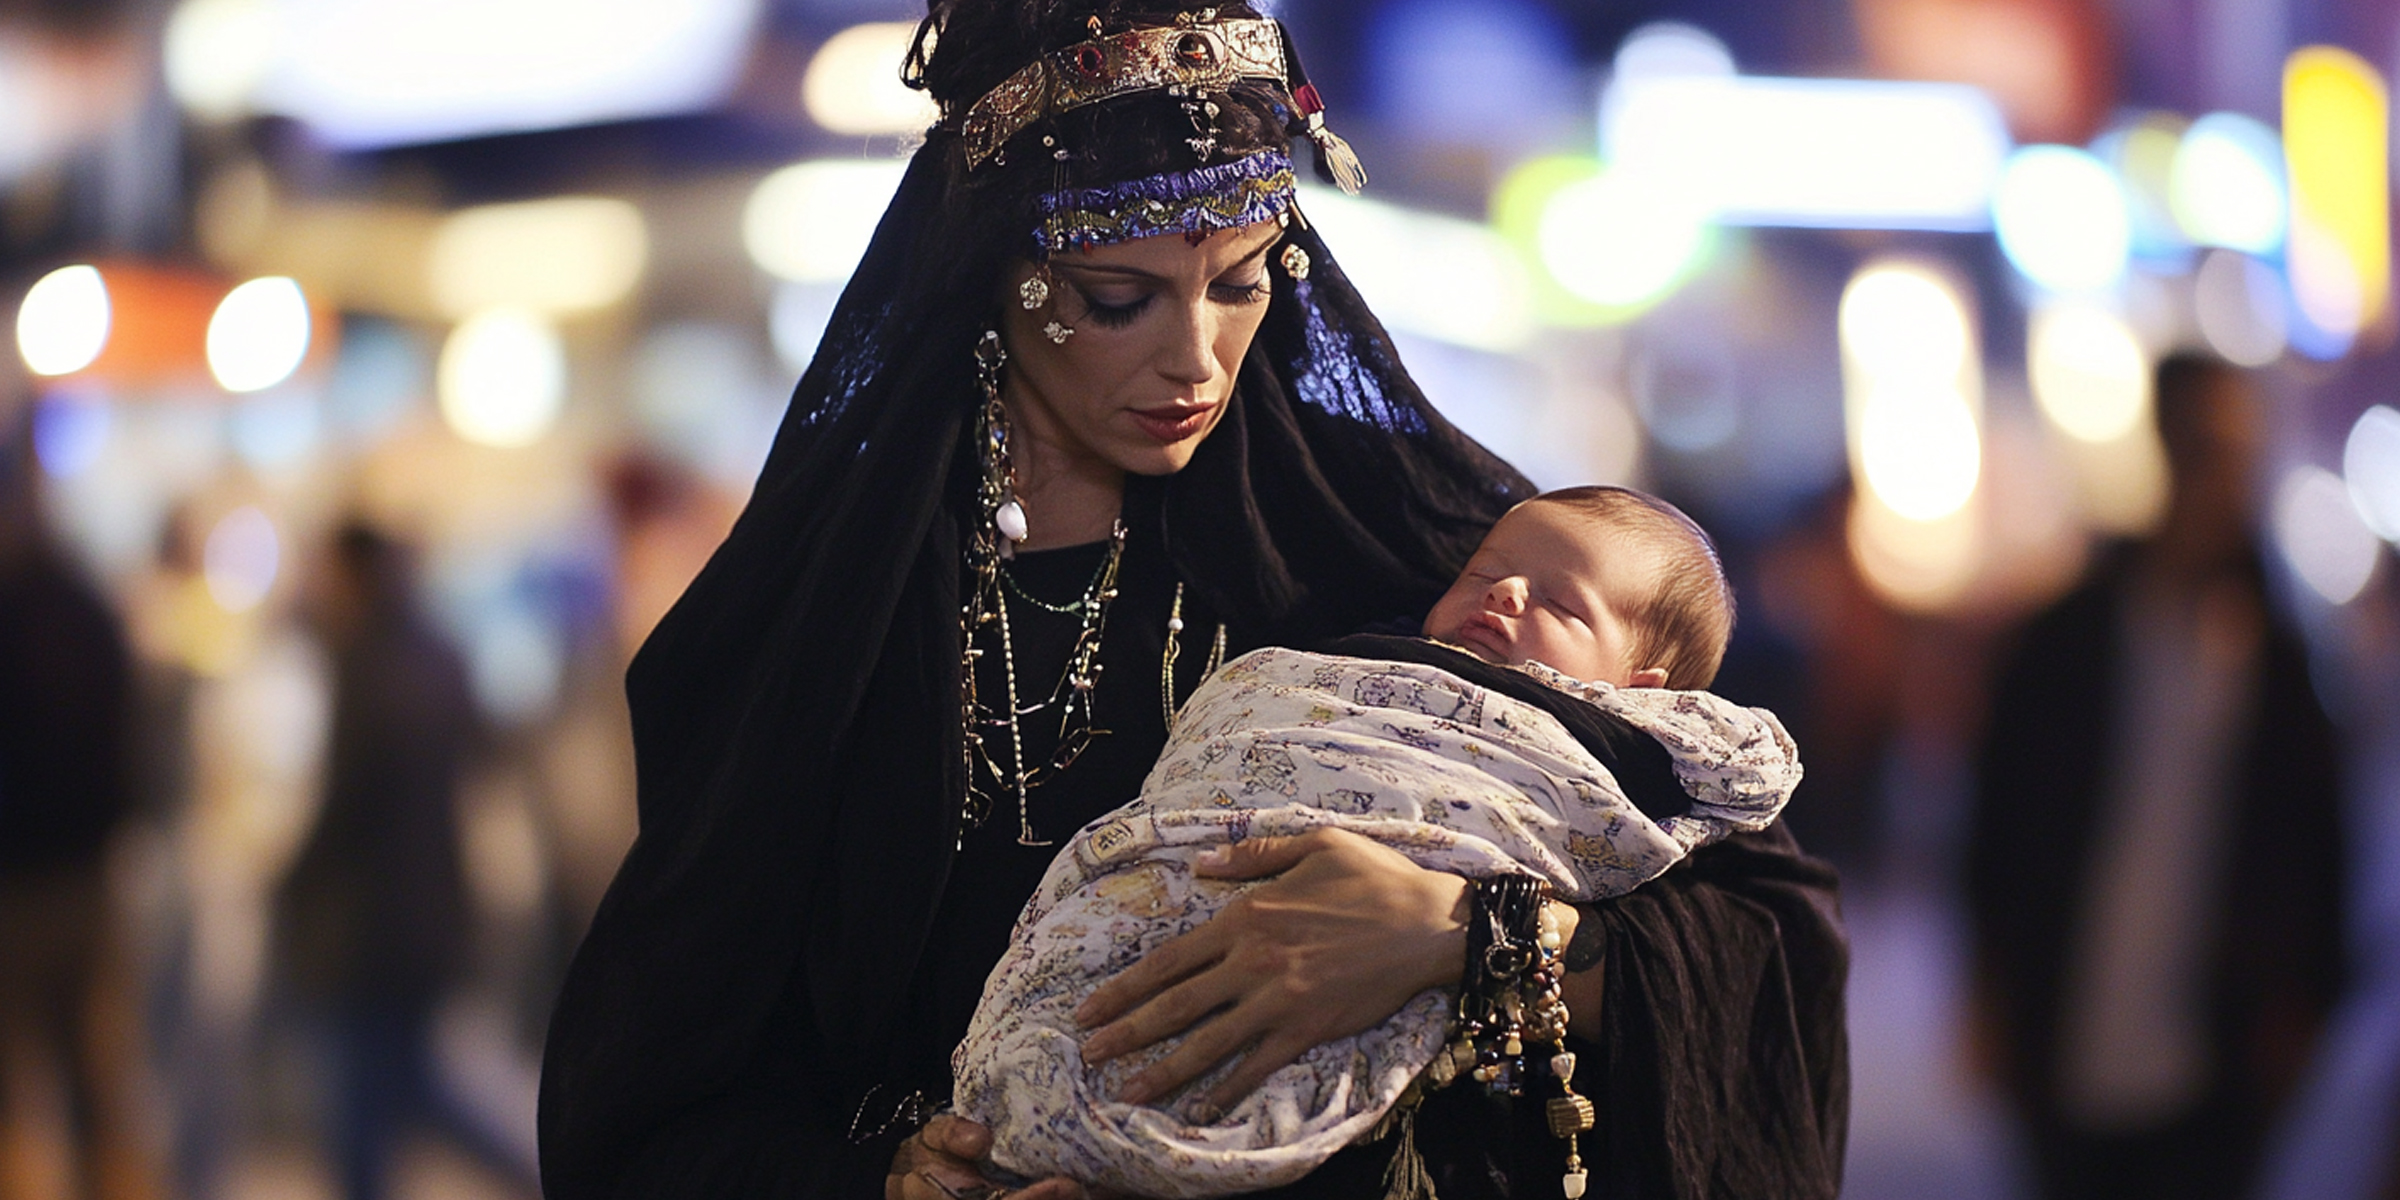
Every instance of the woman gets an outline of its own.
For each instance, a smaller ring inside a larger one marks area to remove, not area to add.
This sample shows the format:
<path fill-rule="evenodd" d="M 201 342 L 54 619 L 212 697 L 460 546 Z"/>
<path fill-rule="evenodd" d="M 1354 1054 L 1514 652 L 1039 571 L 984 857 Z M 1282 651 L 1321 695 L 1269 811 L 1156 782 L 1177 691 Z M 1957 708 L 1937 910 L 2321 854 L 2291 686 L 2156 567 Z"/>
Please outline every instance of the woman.
<path fill-rule="evenodd" d="M 980 1131 L 947 1117 L 918 1126 L 949 1090 L 947 1058 L 1056 840 L 1135 793 L 1177 705 L 1221 655 L 1418 618 L 1527 483 L 1433 412 L 1291 198 L 1290 145 L 1317 141 L 1322 172 L 1358 181 L 1278 27 L 1238 3 L 1190 13 L 1090 0 L 935 0 L 911 73 L 942 105 L 800 385 L 749 509 L 632 667 L 642 831 L 577 958 L 550 1032 L 541 1122 L 550 1196 L 938 1197 L 979 1187 Z M 1831 1195 L 1842 1120 L 1839 955 L 1827 878 L 1773 837 L 1736 846 L 1583 921 L 1599 969 L 1580 979 L 1603 1127 L 1585 1141 L 1600 1194 Z M 1218 1013 L 1141 1082 L 1162 1093 L 1229 1056 L 1228 1097 L 1310 1044 L 1381 1021 L 1417 991 L 1459 978 L 1463 884 L 1351 837 L 1245 847 L 1229 873 L 1278 876 L 1242 907 L 1105 989 L 1087 1056 L 1127 1052 Z M 1444 1197 L 1508 1194 L 1509 1153 L 1486 1163 L 1489 1115 L 1462 1098 L 1429 1106 L 1420 1138 Z M 1380 1196 L 1383 1145 L 1338 1158 L 1291 1194 Z M 1551 1149 L 1529 1177 L 1550 1194 L 1559 1178 Z M 1072 1181 L 1046 1181 L 1023 1200 L 1076 1195 Z"/>

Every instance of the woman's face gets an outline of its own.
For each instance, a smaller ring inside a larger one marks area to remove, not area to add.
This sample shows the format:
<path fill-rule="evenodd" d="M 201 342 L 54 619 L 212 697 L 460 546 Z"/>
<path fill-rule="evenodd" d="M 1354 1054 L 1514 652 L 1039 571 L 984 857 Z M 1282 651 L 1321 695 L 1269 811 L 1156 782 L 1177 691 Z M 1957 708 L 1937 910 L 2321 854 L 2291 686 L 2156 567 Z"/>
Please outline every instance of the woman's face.
<path fill-rule="evenodd" d="M 1031 311 L 1022 306 L 1017 288 L 1036 269 L 1028 262 L 1011 274 L 1002 304 L 1002 329 L 1009 358 L 1005 397 L 1020 440 L 1031 440 L 1060 469 L 1160 476 L 1182 469 L 1223 416 L 1240 363 L 1263 319 L 1271 293 L 1267 257 L 1282 235 L 1278 222 L 1266 221 L 1211 235 L 1196 244 L 1177 234 L 1060 253 L 1051 258 L 1052 293 L 1049 302 Z M 1054 319 L 1075 331 L 1056 345 L 1042 330 Z"/>

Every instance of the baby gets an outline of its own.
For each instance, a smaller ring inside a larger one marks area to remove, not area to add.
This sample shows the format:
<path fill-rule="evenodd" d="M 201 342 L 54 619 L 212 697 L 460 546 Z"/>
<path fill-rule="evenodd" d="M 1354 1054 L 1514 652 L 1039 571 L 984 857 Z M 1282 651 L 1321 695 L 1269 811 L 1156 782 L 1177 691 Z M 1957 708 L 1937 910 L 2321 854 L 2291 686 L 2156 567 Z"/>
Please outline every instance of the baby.
<path fill-rule="evenodd" d="M 1158 945 L 1203 923 L 1253 883 L 1197 878 L 1190 864 L 1207 847 L 1334 826 L 1390 845 L 1421 865 L 1473 877 L 1531 873 L 1570 901 L 1619 896 L 1664 872 L 1701 844 L 1772 823 L 1801 776 L 1795 748 L 1774 716 L 1696 691 L 1712 680 L 1733 625 L 1732 597 L 1705 533 L 1670 505 L 1627 489 L 1586 487 L 1545 494 L 1508 512 L 1425 620 L 1422 640 L 1362 637 L 1336 643 L 1359 658 L 1270 647 L 1230 662 L 1190 697 L 1138 799 L 1078 832 L 1056 859 L 1024 912 L 954 1060 L 957 1112 L 992 1129 L 992 1167 L 1029 1178 L 1056 1174 L 1160 1200 L 1258 1191 L 1293 1181 L 1372 1129 L 1448 1038 L 1453 995 L 1428 990 L 1374 1029 L 1313 1048 L 1222 1115 L 1196 1111 L 1223 1068 L 1157 1108 L 1114 1101 L 1126 1080 L 1173 1045 L 1085 1067 L 1073 1010 L 1098 985 Z M 1610 728 L 1639 730 L 1663 746 L 1691 804 L 1656 820 L 1634 805 L 1595 751 Z"/>

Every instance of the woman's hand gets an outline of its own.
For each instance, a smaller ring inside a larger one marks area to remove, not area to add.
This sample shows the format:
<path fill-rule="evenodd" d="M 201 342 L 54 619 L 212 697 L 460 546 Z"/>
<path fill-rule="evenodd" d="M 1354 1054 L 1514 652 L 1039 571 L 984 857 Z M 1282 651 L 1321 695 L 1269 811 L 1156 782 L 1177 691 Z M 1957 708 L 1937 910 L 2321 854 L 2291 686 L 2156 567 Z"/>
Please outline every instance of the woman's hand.
<path fill-rule="evenodd" d="M 1464 878 L 1420 867 L 1395 851 L 1345 830 L 1320 829 L 1295 837 L 1260 838 L 1202 854 L 1196 871 L 1203 876 L 1230 879 L 1276 878 L 1240 896 L 1209 922 L 1159 947 L 1098 989 L 1077 1011 L 1078 1022 L 1094 1030 L 1082 1050 L 1086 1063 L 1102 1063 L 1189 1030 L 1183 1044 L 1130 1079 L 1118 1099 L 1136 1105 L 1172 1092 L 1247 1048 L 1238 1066 L 1206 1096 L 1204 1104 L 1221 1112 L 1311 1047 L 1364 1030 L 1394 1014 L 1420 991 L 1457 982 L 1462 972 L 1470 897 Z"/>
<path fill-rule="evenodd" d="M 885 1200 L 999 1200 L 1004 1194 L 1007 1200 L 1091 1200 L 1085 1188 L 1063 1177 L 1045 1180 L 1020 1190 L 1008 1191 L 983 1176 L 976 1165 L 990 1149 L 990 1132 L 978 1123 L 942 1114 L 900 1145 L 886 1180 Z"/>

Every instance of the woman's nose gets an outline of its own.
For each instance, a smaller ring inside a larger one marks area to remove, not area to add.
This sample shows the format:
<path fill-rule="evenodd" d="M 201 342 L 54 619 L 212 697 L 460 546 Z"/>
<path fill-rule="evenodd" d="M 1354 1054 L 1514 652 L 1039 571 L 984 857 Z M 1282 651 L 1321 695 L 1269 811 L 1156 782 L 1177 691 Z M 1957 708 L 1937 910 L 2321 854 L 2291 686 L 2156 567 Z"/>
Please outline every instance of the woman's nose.
<path fill-rule="evenodd" d="M 1527 592 L 1523 578 L 1511 576 L 1497 580 L 1486 590 L 1485 603 L 1487 610 L 1506 616 L 1520 616 L 1526 607 Z"/>
<path fill-rule="evenodd" d="M 1161 374 L 1178 383 L 1196 387 L 1207 383 L 1215 377 L 1217 370 L 1214 345 L 1217 323 L 1204 298 L 1200 304 L 1186 308 L 1176 325 L 1160 366 Z"/>

